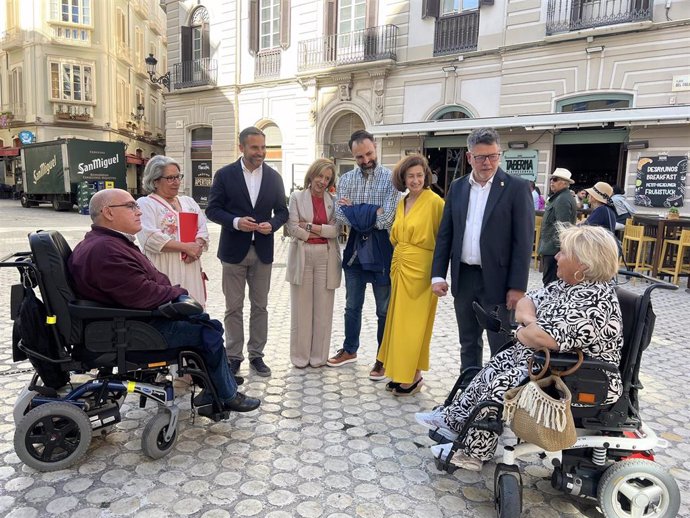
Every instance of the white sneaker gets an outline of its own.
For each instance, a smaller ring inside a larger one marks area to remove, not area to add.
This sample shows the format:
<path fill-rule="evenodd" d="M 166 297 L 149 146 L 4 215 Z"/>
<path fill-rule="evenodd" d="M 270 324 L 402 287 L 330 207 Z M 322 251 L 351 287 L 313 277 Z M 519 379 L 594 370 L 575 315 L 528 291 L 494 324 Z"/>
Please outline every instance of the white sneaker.
<path fill-rule="evenodd" d="M 442 408 L 438 408 L 428 413 L 416 413 L 415 418 L 417 422 L 431 430 L 435 431 L 450 441 L 454 441 L 458 437 L 458 433 L 451 429 L 445 422 Z"/>

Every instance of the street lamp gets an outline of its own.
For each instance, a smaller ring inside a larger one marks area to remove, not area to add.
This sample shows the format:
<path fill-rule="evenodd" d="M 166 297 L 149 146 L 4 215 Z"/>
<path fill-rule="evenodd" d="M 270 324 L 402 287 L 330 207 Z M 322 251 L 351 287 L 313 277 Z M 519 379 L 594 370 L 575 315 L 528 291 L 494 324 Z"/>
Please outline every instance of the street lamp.
<path fill-rule="evenodd" d="M 144 113 L 145 107 L 140 103 L 136 108 L 136 113 L 131 113 L 131 117 L 136 120 L 139 121 L 144 118 Z"/>
<path fill-rule="evenodd" d="M 170 73 L 169 71 L 160 77 L 156 78 L 156 68 L 158 61 L 154 56 L 150 53 L 148 57 L 144 59 L 146 64 L 148 74 L 152 83 L 157 84 L 161 84 L 167 88 L 170 92 Z"/>

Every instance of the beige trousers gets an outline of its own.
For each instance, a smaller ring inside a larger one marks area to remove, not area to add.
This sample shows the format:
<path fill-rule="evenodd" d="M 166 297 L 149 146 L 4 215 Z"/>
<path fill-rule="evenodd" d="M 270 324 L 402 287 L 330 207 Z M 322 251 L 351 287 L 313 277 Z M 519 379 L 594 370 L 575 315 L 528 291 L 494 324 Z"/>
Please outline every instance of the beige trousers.
<path fill-rule="evenodd" d="M 310 244 L 304 243 L 305 257 L 304 272 L 301 285 L 291 284 L 291 320 L 290 353 L 291 362 L 298 367 L 305 367 L 309 365 L 315 367 L 324 365 L 328 358 L 330 346 L 335 289 L 326 289 L 328 254 L 328 244 Z"/>
<path fill-rule="evenodd" d="M 243 314 L 245 284 L 249 287 L 250 313 L 249 340 L 246 344 L 249 360 L 259 357 L 263 357 L 263 350 L 267 341 L 267 329 L 268 319 L 267 304 L 272 265 L 263 263 L 258 258 L 255 248 L 251 246 L 246 256 L 241 262 L 236 264 L 222 262 L 223 272 L 222 287 L 226 303 L 226 308 L 224 320 L 226 343 L 226 353 L 229 359 L 243 360 L 244 331 Z"/>

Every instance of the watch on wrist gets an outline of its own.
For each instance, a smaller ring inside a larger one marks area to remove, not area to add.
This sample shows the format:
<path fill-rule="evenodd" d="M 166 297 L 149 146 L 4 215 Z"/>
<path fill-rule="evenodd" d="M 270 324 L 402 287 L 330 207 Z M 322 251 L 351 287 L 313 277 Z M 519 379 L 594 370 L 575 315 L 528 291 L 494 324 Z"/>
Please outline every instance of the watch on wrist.
<path fill-rule="evenodd" d="M 305 228 L 307 232 L 311 232 L 312 228 L 312 224 L 311 223 L 307 223 L 305 226 Z"/>

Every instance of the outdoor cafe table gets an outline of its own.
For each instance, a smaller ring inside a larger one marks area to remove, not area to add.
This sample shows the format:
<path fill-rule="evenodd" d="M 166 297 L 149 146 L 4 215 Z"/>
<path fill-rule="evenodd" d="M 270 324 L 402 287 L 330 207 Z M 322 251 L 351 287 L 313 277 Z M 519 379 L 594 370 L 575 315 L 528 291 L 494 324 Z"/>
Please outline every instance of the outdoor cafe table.
<path fill-rule="evenodd" d="M 682 228 L 690 228 L 690 217 L 681 217 L 677 219 L 671 219 L 651 214 L 637 214 L 633 216 L 633 223 L 645 226 L 644 235 L 656 238 L 653 255 L 652 264 L 652 276 L 657 277 L 663 242 L 666 238 L 675 238 L 674 234 Z M 688 281 L 688 288 L 690 288 L 690 275 Z"/>

